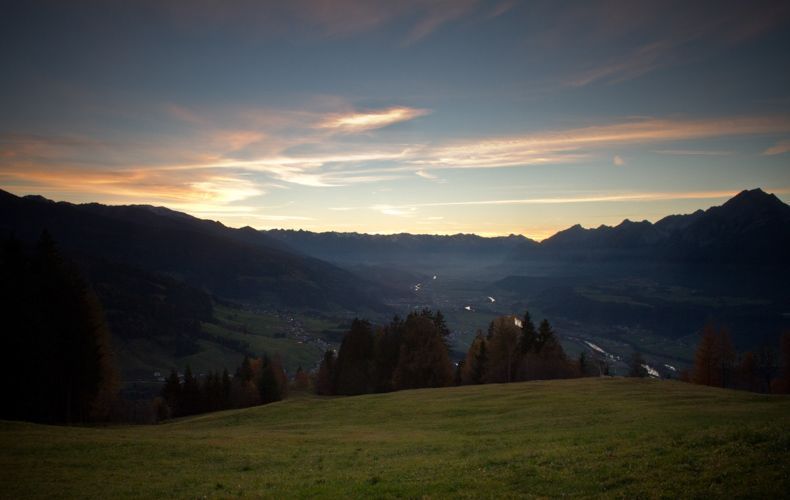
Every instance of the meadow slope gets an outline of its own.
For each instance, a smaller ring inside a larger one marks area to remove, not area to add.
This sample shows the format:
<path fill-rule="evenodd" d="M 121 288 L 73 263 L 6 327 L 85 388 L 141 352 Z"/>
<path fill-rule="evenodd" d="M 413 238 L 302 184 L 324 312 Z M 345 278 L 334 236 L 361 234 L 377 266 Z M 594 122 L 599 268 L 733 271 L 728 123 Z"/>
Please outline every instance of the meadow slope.
<path fill-rule="evenodd" d="M 790 398 L 729 391 L 674 382 L 630 379 L 586 379 L 422 390 L 344 398 L 300 397 L 263 407 L 221 412 L 154 426 L 124 426 L 101 428 L 69 428 L 0 421 L 0 497 L 174 498 L 285 497 L 327 496 L 340 497 L 429 496 L 433 497 L 584 496 L 643 498 L 782 497 L 790 493 Z"/>

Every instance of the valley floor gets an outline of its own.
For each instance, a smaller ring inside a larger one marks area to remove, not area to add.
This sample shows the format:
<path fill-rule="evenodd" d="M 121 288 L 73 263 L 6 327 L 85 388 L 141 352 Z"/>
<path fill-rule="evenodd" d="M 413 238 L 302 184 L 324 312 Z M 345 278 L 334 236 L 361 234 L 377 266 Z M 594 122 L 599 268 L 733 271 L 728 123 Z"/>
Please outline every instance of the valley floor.
<path fill-rule="evenodd" d="M 69 428 L 0 421 L 0 498 L 95 498 L 296 497 L 319 496 L 342 497 L 456 497 L 561 496 L 687 498 L 735 497 L 778 498 L 790 493 L 790 397 L 758 395 L 665 381 L 615 378 L 538 382 L 411 391 L 346 398 L 299 397 L 263 407 L 221 412 L 154 426 L 124 426 L 101 428 Z"/>

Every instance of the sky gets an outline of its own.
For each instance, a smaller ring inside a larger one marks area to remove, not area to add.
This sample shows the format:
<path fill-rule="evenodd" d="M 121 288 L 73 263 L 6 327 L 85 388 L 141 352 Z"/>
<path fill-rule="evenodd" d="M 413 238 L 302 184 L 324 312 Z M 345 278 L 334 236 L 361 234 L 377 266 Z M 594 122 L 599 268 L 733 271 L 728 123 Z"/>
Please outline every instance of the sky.
<path fill-rule="evenodd" d="M 790 191 L 790 2 L 671 1 L 291 0 L 286 2 L 197 0 L 11 1 L 0 4 L 0 187 L 18 195 L 37 194 L 64 201 L 161 205 L 232 226 L 380 233 L 474 233 L 486 236 L 520 234 L 539 240 L 577 223 L 589 228 L 629 220 L 650 220 L 720 204 L 741 190 L 761 187 L 788 202 Z"/>

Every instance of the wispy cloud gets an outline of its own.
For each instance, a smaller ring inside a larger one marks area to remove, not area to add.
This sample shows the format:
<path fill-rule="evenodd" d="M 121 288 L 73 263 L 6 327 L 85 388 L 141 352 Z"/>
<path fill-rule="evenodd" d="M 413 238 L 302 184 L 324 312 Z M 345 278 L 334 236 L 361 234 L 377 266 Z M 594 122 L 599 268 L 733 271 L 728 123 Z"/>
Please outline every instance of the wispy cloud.
<path fill-rule="evenodd" d="M 540 197 L 530 198 L 490 200 L 473 200 L 438 202 L 395 205 L 375 205 L 366 207 L 371 210 L 381 211 L 385 209 L 398 214 L 405 213 L 414 214 L 417 209 L 424 208 L 470 206 L 538 205 L 578 204 L 601 203 L 641 202 L 688 200 L 726 199 L 736 195 L 739 191 L 727 190 L 725 191 L 657 192 L 640 192 L 607 194 L 588 196 L 555 197 L 545 198 Z M 779 194 L 785 194 L 790 193 L 790 188 L 771 190 Z"/>
<path fill-rule="evenodd" d="M 271 184 L 331 187 L 395 180 L 407 175 L 417 175 L 426 178 L 436 177 L 436 170 L 461 169 L 511 168 L 535 165 L 558 165 L 590 160 L 617 148 L 718 137 L 790 133 L 790 117 L 767 116 L 704 120 L 662 119 L 644 119 L 560 130 L 478 139 L 473 138 L 428 144 L 417 143 L 395 144 L 368 138 L 363 142 L 333 139 L 332 134 L 316 136 L 311 123 L 330 123 L 330 117 L 302 122 L 302 129 L 279 136 L 277 130 L 244 129 L 240 130 L 200 129 L 192 136 L 147 142 L 112 143 L 88 138 L 58 137 L 0 137 L 0 165 L 4 178 L 37 180 L 40 185 L 46 177 L 53 183 L 100 185 L 108 189 L 115 183 L 130 191 L 137 185 L 141 195 L 150 195 L 152 186 L 161 186 L 160 192 L 182 193 L 185 179 L 198 184 L 189 188 L 189 192 L 202 192 L 204 197 L 221 198 L 218 193 L 227 192 L 227 199 L 255 195 L 255 183 L 248 174 L 265 175 Z M 335 126 L 371 127 L 393 122 L 419 113 L 353 114 L 344 121 L 332 116 Z M 784 146 L 783 142 L 767 150 L 765 154 L 779 154 Z M 265 142 L 265 147 L 257 147 L 259 139 Z M 115 168 L 112 172 L 102 165 Z"/>
<path fill-rule="evenodd" d="M 438 179 L 438 176 L 425 171 L 426 170 L 418 170 L 414 173 L 418 176 L 427 179 L 433 180 Z"/>
<path fill-rule="evenodd" d="M 624 166 L 626 163 L 624 159 L 620 156 L 616 154 L 613 158 L 613 165 L 616 166 Z"/>
<path fill-rule="evenodd" d="M 439 0 L 432 3 L 426 12 L 412 28 L 405 38 L 403 44 L 407 46 L 415 43 L 425 38 L 445 24 L 463 17 L 473 11 L 477 5 L 477 0 Z"/>
<path fill-rule="evenodd" d="M 386 109 L 358 112 L 354 112 L 327 117 L 327 119 L 317 125 L 319 128 L 335 130 L 346 133 L 357 133 L 386 127 L 401 122 L 408 121 L 429 114 L 430 110 L 405 107 L 394 107 Z"/>
<path fill-rule="evenodd" d="M 734 151 L 722 150 L 709 150 L 687 149 L 659 149 L 657 150 L 652 150 L 649 152 L 660 154 L 680 156 L 725 156 L 732 155 Z"/>
<path fill-rule="evenodd" d="M 528 165 L 572 163 L 589 158 L 592 150 L 622 146 L 691 140 L 705 138 L 778 133 L 790 130 L 790 117 L 748 117 L 727 119 L 696 120 L 643 119 L 620 123 L 504 137 L 477 141 L 469 140 L 417 151 L 418 156 L 411 161 L 422 168 L 493 168 Z"/>
<path fill-rule="evenodd" d="M 379 212 L 384 215 L 402 217 L 411 217 L 415 214 L 417 210 L 417 206 L 404 206 L 382 205 L 375 205 L 369 208 Z"/>
<path fill-rule="evenodd" d="M 777 155 L 786 153 L 790 152 L 790 139 L 788 139 L 776 143 L 776 144 L 766 149 L 762 154 L 765 155 Z"/>
<path fill-rule="evenodd" d="M 714 6 L 705 2 L 651 2 L 627 0 L 612 0 L 605 2 L 582 2 L 571 7 L 564 6 L 560 19 L 547 22 L 546 27 L 531 36 L 542 42 L 544 49 L 563 50 L 569 44 L 587 46 L 592 60 L 587 67 L 573 67 L 564 81 L 566 86 L 581 87 L 597 83 L 612 84 L 632 80 L 657 70 L 681 64 L 687 64 L 709 56 L 711 52 L 726 50 L 735 45 L 758 37 L 781 27 L 790 18 L 790 7 L 784 2 L 766 2 L 758 8 L 747 2 L 719 2 Z"/>
<path fill-rule="evenodd" d="M 600 81 L 608 83 L 617 83 L 642 76 L 668 63 L 672 55 L 672 45 L 666 42 L 656 42 L 640 47 L 625 55 L 606 62 L 600 65 L 591 67 L 565 81 L 566 86 L 581 87 Z"/>
<path fill-rule="evenodd" d="M 643 146 L 705 138 L 767 134 L 790 134 L 790 118 L 773 116 L 702 120 L 649 118 L 575 128 L 484 138 L 469 138 L 428 143 L 391 143 L 378 134 L 349 135 L 314 126 L 339 117 L 337 111 L 323 113 L 294 113 L 289 126 L 286 112 L 266 126 L 224 128 L 221 121 L 188 120 L 195 123 L 186 135 L 125 142 L 105 141 L 88 137 L 0 136 L 0 184 L 15 190 L 52 196 L 127 203 L 154 203 L 225 220 L 273 222 L 299 221 L 302 214 L 276 213 L 263 214 L 270 219 L 253 219 L 260 211 L 243 211 L 249 200 L 277 189 L 292 187 L 332 188 L 398 180 L 415 176 L 436 180 L 438 171 L 457 169 L 523 168 L 533 165 L 562 165 L 597 159 L 618 162 L 612 151 Z M 591 203 L 721 198 L 735 194 L 731 192 L 693 192 L 685 193 L 627 193 L 551 198 L 547 197 L 457 201 L 404 205 L 376 205 L 375 212 L 392 217 L 416 218 L 420 208 L 431 207 Z M 395 119 L 385 113 L 386 118 L 366 116 L 358 121 L 365 126 L 382 125 Z M 784 141 L 767 150 L 765 154 L 780 154 Z M 372 208 L 343 206 L 336 208 L 348 211 Z"/>

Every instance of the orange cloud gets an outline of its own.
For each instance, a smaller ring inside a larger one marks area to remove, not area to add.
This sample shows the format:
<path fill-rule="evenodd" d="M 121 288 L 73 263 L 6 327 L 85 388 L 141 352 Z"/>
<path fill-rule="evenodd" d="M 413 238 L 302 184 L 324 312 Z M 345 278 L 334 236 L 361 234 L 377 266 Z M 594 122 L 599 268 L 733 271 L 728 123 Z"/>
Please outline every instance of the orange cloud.
<path fill-rule="evenodd" d="M 357 133 L 386 127 L 401 122 L 408 121 L 429 114 L 429 110 L 405 107 L 393 107 L 388 109 L 364 112 L 355 112 L 333 116 L 327 119 L 318 125 L 319 128 L 330 129 L 346 133 Z"/>
<path fill-rule="evenodd" d="M 412 160 L 415 164 L 437 168 L 490 168 L 538 164 L 575 162 L 588 157 L 590 150 L 610 147 L 743 135 L 776 134 L 790 131 L 790 117 L 747 117 L 742 118 L 703 120 L 685 120 L 645 119 L 616 124 L 603 125 L 475 141 L 466 141 L 421 151 L 422 157 Z"/>
<path fill-rule="evenodd" d="M 790 139 L 784 140 L 777 143 L 773 146 L 765 150 L 762 154 L 765 155 L 777 155 L 786 153 L 790 152 Z"/>

